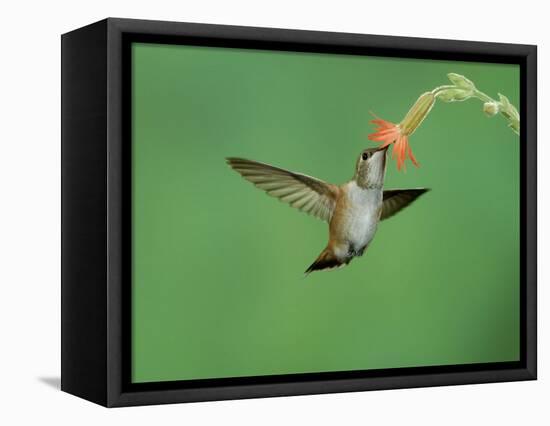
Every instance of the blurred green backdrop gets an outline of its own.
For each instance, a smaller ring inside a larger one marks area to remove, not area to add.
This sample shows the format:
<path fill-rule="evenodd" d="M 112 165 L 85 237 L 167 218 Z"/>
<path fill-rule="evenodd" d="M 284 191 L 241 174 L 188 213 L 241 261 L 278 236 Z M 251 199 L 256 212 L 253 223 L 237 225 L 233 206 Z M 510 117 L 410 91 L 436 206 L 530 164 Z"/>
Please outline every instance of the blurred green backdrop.
<path fill-rule="evenodd" d="M 504 94 L 517 106 L 519 98 L 519 67 L 511 65 L 393 59 L 372 57 L 143 44 L 133 44 L 133 308 L 132 330 L 133 380 L 137 382 L 505 361 L 519 360 L 519 139 L 500 117 L 486 118 L 477 100 L 451 104 L 438 103 L 410 141 L 421 168 L 415 169 L 409 162 L 406 174 L 397 172 L 394 161 L 389 163 L 385 188 L 429 186 L 433 190 L 398 215 L 382 223 L 367 253 L 342 270 L 313 273 L 305 279 L 303 272 L 327 243 L 327 224 L 291 208 L 253 187 L 225 164 L 224 156 L 240 156 L 276 165 L 340 184 L 352 177 L 357 156 L 362 149 L 374 145 L 366 139 L 371 130 L 369 111 L 397 123 L 420 94 L 446 82 L 447 72 L 464 74 L 489 95 Z"/>

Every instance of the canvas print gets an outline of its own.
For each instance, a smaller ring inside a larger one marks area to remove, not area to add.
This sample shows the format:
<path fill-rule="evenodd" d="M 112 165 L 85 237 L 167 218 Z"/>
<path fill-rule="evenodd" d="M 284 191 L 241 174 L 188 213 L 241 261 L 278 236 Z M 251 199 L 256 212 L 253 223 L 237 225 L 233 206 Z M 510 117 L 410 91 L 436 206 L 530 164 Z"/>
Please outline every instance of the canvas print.
<path fill-rule="evenodd" d="M 185 380 L 507 362 L 520 360 L 520 215 L 519 65 L 410 59 L 336 54 L 132 43 L 132 269 L 131 334 L 132 382 L 139 383 Z"/>

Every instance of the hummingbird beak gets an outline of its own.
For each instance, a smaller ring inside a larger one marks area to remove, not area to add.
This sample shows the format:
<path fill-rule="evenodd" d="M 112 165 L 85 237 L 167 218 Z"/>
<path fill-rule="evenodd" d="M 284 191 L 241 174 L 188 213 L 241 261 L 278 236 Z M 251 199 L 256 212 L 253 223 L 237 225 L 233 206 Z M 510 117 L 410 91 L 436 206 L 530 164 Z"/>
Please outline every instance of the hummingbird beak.
<path fill-rule="evenodd" d="M 387 155 L 386 154 L 389 147 L 389 145 L 387 145 L 387 146 L 379 148 L 376 152 L 381 152 L 382 154 L 382 160 L 383 166 L 382 166 L 385 170 L 386 165 Z"/>

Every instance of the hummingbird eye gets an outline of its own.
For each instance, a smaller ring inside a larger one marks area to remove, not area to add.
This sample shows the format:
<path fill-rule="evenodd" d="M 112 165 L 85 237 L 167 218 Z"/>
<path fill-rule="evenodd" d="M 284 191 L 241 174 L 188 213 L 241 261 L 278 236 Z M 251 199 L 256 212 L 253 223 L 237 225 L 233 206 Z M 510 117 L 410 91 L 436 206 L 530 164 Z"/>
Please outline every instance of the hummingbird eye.
<path fill-rule="evenodd" d="M 362 155 L 362 159 L 365 160 L 367 160 L 369 158 L 369 154 L 368 152 L 364 152 Z"/>

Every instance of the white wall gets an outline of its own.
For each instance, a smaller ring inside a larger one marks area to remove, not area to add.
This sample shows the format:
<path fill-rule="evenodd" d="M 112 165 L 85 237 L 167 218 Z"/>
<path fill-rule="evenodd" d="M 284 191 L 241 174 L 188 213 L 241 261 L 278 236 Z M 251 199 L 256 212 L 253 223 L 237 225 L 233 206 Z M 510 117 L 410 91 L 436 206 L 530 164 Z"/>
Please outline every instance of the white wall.
<path fill-rule="evenodd" d="M 60 34 L 108 16 L 320 30 L 539 44 L 539 96 L 540 101 L 539 158 L 550 158 L 546 125 L 549 116 L 547 80 L 550 70 L 548 54 L 549 26 L 545 2 L 532 0 L 517 2 L 478 0 L 423 2 L 413 0 L 353 1 L 342 0 L 325 5 L 320 1 L 277 0 L 261 1 L 229 0 L 163 1 L 49 1 L 3 2 L 0 8 L 1 24 L 0 77 L 0 195 L 0 283 L 3 292 L 0 298 L 0 402 L 0 423 L 8 425 L 28 424 L 32 421 L 48 424 L 168 424 L 172 423 L 201 424 L 387 424 L 428 425 L 511 424 L 529 419 L 531 424 L 542 424 L 550 418 L 547 405 L 550 388 L 547 364 L 549 354 L 548 303 L 540 303 L 539 325 L 539 381 L 531 382 L 252 400 L 107 410 L 60 392 L 53 387 L 59 378 L 60 212 Z M 547 299 L 548 268 L 549 200 L 547 188 L 550 176 L 544 162 L 539 162 L 539 218 L 539 301 Z"/>

